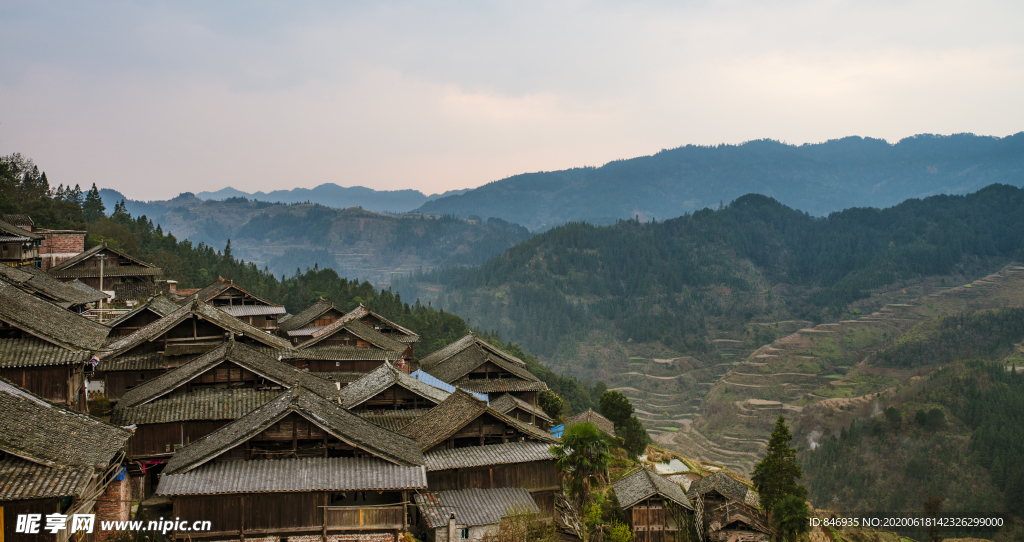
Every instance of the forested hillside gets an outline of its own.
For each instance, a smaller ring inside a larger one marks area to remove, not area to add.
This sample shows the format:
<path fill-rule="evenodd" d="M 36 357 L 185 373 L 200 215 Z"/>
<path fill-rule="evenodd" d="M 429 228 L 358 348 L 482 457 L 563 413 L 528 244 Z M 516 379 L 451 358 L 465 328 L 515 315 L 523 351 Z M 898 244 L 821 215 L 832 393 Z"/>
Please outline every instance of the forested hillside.
<path fill-rule="evenodd" d="M 125 201 L 125 211 L 134 216 L 147 216 L 165 231 L 198 244 L 221 247 L 230 239 L 236 256 L 256 263 L 278 276 L 295 274 L 296 268 L 316 267 L 334 269 L 342 276 L 367 280 L 377 284 L 387 284 L 394 273 L 407 273 L 420 268 L 432 268 L 444 265 L 475 265 L 529 237 L 530 233 L 523 227 L 497 219 L 488 220 L 456 218 L 452 216 L 431 217 L 418 214 L 394 215 L 378 213 L 356 207 L 340 209 L 318 203 L 275 204 L 238 197 L 217 201 L 202 201 L 189 193 L 165 202 Z M 121 201 L 119 192 L 101 190 L 109 209 Z"/>
<path fill-rule="evenodd" d="M 389 191 L 380 191 L 360 186 L 344 187 L 331 183 L 325 183 L 311 189 L 301 188 L 249 193 L 229 187 L 211 192 L 200 192 L 195 196 L 202 200 L 221 200 L 238 197 L 265 202 L 296 203 L 315 202 L 328 207 L 340 208 L 359 207 L 376 212 L 403 213 L 411 211 L 429 201 L 441 197 L 462 193 L 466 190 L 454 190 L 439 194 L 426 195 L 419 191 L 410 189 Z"/>
<path fill-rule="evenodd" d="M 796 146 L 770 140 L 758 140 L 736 145 L 698 146 L 690 145 L 647 156 L 611 162 L 603 166 L 517 175 L 456 195 L 427 202 L 419 209 L 422 213 L 501 218 L 540 231 L 575 220 L 603 225 L 638 216 L 645 220 L 664 220 L 754 193 L 770 196 L 787 205 L 819 216 L 851 207 L 889 207 L 907 199 L 946 193 L 963 195 L 994 183 L 1024 186 L 1024 132 L 1003 139 L 963 134 L 946 136 L 918 135 L 892 144 L 877 139 L 850 137 L 821 143 Z"/>

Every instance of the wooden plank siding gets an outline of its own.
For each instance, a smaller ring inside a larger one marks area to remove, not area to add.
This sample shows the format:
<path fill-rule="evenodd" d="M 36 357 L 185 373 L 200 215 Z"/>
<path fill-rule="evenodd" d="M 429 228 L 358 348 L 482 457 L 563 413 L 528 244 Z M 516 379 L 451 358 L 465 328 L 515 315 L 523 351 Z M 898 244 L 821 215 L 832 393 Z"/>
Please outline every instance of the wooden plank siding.
<path fill-rule="evenodd" d="M 8 380 L 51 402 L 82 412 L 87 412 L 83 370 L 82 366 L 59 365 L 53 366 L 6 368 L 0 369 L 0 377 Z"/>
<path fill-rule="evenodd" d="M 211 433 L 234 420 L 202 420 L 152 424 L 139 424 L 129 441 L 129 452 L 132 459 L 141 459 L 172 455 L 178 445 L 187 444 Z"/>

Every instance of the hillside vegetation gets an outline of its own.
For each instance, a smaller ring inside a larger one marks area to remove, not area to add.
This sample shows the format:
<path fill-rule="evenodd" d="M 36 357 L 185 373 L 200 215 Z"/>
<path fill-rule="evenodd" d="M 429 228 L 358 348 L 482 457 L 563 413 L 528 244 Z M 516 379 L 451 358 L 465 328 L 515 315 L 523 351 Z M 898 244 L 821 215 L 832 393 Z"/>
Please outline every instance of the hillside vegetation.
<path fill-rule="evenodd" d="M 945 136 L 921 134 L 892 144 L 877 139 L 854 137 L 796 146 L 770 140 L 751 141 L 738 145 L 686 146 L 647 156 L 611 162 L 603 166 L 516 175 L 460 194 L 429 201 L 417 210 L 424 213 L 502 218 L 538 231 L 574 221 L 605 224 L 633 217 L 663 220 L 732 200 L 749 193 L 762 194 L 818 216 L 853 207 L 889 207 L 907 199 L 946 193 L 965 194 L 997 182 L 1021 186 L 1024 180 L 1024 133 L 1002 138 L 960 134 Z"/>

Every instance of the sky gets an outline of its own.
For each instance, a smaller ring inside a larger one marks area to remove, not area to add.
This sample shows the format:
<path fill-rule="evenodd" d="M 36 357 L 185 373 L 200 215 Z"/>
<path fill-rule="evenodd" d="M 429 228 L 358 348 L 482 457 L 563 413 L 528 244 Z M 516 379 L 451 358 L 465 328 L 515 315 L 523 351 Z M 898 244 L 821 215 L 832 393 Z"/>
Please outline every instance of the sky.
<path fill-rule="evenodd" d="M 22 153 L 46 171 L 51 183 L 113 188 L 134 199 L 153 200 L 230 186 L 249 192 L 333 184 L 388 190 L 414 188 L 427 194 L 477 186 L 519 173 L 598 165 L 689 144 L 710 145 L 769 138 L 800 145 L 853 135 L 898 140 L 918 133 L 972 133 L 1003 137 L 1024 129 L 1024 2 L 870 1 L 701 1 L 315 2 L 142 2 L 120 1 L 60 2 L 5 0 L 0 6 L 0 154 Z"/>

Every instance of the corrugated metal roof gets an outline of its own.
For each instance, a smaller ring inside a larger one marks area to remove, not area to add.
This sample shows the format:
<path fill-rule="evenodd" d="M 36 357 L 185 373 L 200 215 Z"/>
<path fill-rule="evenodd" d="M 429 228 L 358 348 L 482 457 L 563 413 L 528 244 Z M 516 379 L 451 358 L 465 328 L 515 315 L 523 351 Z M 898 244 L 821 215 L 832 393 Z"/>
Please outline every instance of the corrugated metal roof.
<path fill-rule="evenodd" d="M 425 383 L 453 394 L 456 389 L 456 387 L 441 380 L 421 370 L 417 370 L 410 374 L 410 376 Z M 483 402 L 487 403 L 489 402 L 487 394 L 478 393 L 466 390 L 464 390 Z"/>
<path fill-rule="evenodd" d="M 49 467 L 14 457 L 0 460 L 0 502 L 7 501 L 81 495 L 95 475 L 96 471 L 92 466 L 64 468 Z"/>
<path fill-rule="evenodd" d="M 641 468 L 640 470 L 613 483 L 613 487 L 621 508 L 626 509 L 631 507 L 643 500 L 655 495 L 668 499 L 685 508 L 692 509 L 692 506 L 681 486 L 646 468 Z"/>
<path fill-rule="evenodd" d="M 111 415 L 111 423 L 120 425 L 164 423 L 180 421 L 211 420 L 236 420 L 276 398 L 285 389 L 275 390 L 258 390 L 250 388 L 240 389 L 205 389 L 174 395 L 141 405 L 126 408 L 119 403 L 114 409 Z"/>
<path fill-rule="evenodd" d="M 417 494 L 413 497 L 430 529 L 448 526 L 449 517 L 454 514 L 456 525 L 477 526 L 498 524 L 505 515 L 516 513 L 541 513 L 528 490 L 521 488 L 494 488 L 492 489 L 468 489 L 453 491 L 445 491 Z"/>
<path fill-rule="evenodd" d="M 61 365 L 84 363 L 90 356 L 87 351 L 79 350 L 69 350 L 45 341 L 32 338 L 25 339 L 0 339 L 0 367 L 27 367 Z"/>
<path fill-rule="evenodd" d="M 287 310 L 282 306 L 256 305 L 233 305 L 217 307 L 225 312 L 236 317 L 270 315 L 284 314 Z"/>
<path fill-rule="evenodd" d="M 397 465 L 377 458 L 307 458 L 245 461 L 228 461 L 208 464 L 183 474 L 164 474 L 161 478 L 156 494 L 161 496 L 316 491 L 333 491 L 406 490 L 423 489 L 427 487 L 425 470 L 422 465 L 409 466 Z"/>
<path fill-rule="evenodd" d="M 537 461 L 555 460 L 555 456 L 550 451 L 551 443 L 528 441 L 469 447 L 435 451 L 424 454 L 428 471 L 434 471 L 495 465 L 523 463 Z"/>

